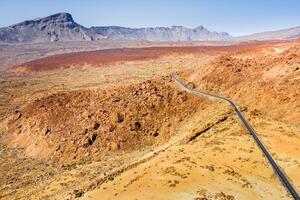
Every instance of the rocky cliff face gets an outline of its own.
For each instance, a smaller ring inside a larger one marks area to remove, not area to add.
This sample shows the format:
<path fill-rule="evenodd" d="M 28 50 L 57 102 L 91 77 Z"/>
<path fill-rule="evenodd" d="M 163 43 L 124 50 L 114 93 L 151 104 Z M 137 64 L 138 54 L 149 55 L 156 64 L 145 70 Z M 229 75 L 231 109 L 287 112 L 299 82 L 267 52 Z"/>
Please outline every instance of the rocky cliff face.
<path fill-rule="evenodd" d="M 220 40 L 226 40 L 230 38 L 229 34 L 225 33 L 210 32 L 210 31 L 201 26 L 194 29 L 190 29 L 182 26 L 162 27 L 152 28 L 130 28 L 113 26 L 103 27 L 91 27 L 90 29 L 82 26 L 75 22 L 70 14 L 66 13 L 60 13 L 46 17 L 33 20 L 29 20 L 7 27 L 0 28 L 0 42 L 5 43 L 20 43 L 64 41 L 87 41 L 103 39 L 107 38 L 110 39 L 135 40 L 160 41 L 197 41 Z"/>
<path fill-rule="evenodd" d="M 163 27 L 149 28 L 130 28 L 114 26 L 110 26 L 108 27 L 91 27 L 91 31 L 95 34 L 99 34 L 107 37 L 113 39 L 123 39 L 136 40 L 159 41 L 211 41 L 228 40 L 232 37 L 228 33 L 220 32 L 222 33 L 215 32 L 211 32 L 202 26 L 200 26 L 194 29 L 187 28 L 182 26 Z"/>
<path fill-rule="evenodd" d="M 25 21 L 8 27 L 0 28 L 0 41 L 6 43 L 32 42 L 41 42 L 64 41 L 75 41 L 92 40 L 94 39 L 90 33 L 89 29 L 86 28 L 80 25 L 75 22 L 70 14 L 66 13 L 60 13 L 43 18 L 32 20 Z"/>

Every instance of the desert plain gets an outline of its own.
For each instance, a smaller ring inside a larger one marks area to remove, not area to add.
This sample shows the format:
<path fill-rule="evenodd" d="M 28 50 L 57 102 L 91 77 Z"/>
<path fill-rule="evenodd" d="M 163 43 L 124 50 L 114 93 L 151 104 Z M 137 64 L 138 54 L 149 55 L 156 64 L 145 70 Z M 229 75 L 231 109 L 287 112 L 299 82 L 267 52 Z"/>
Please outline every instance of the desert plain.
<path fill-rule="evenodd" d="M 1 45 L 0 98 L 0 173 L 0 199 L 7 199 L 186 199 L 201 200 L 210 199 L 223 200 L 246 199 L 293 199 L 283 186 L 259 148 L 237 117 L 233 109 L 225 102 L 197 96 L 182 90 L 175 83 L 170 74 L 175 72 L 179 79 L 191 87 L 201 91 L 229 98 L 235 102 L 278 164 L 298 191 L 300 191 L 300 89 L 300 40 L 278 41 L 230 43 L 215 44 L 211 43 L 137 43 L 127 42 L 112 44 L 93 42 L 78 45 L 62 43 L 46 47 L 41 44 L 29 45 Z"/>

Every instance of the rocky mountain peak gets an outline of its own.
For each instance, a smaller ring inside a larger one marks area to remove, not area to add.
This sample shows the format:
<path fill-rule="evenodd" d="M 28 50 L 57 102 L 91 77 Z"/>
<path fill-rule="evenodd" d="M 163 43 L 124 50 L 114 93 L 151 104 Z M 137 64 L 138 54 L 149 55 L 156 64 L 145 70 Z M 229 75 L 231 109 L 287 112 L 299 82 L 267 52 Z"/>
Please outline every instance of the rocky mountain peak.
<path fill-rule="evenodd" d="M 69 22 L 74 22 L 73 18 L 71 14 L 62 12 L 63 13 L 59 13 L 43 18 L 42 17 L 42 21 L 54 21 L 58 23 Z"/>
<path fill-rule="evenodd" d="M 32 20 L 27 20 L 23 22 L 10 26 L 12 28 L 23 26 L 33 26 L 36 24 L 44 24 L 53 23 L 55 24 L 68 23 L 70 24 L 75 23 L 73 19 L 71 14 L 67 13 L 58 13 L 47 17 L 34 19 Z"/>
<path fill-rule="evenodd" d="M 194 29 L 198 30 L 202 30 L 205 29 L 201 24 L 200 26 L 198 26 Z"/>
<path fill-rule="evenodd" d="M 9 43 L 33 43 L 44 42 L 67 41 L 89 41 L 95 38 L 101 38 L 101 36 L 93 36 L 88 29 L 76 23 L 73 19 L 71 14 L 67 13 L 56 13 L 58 14 L 51 15 L 47 17 L 29 20 L 7 27 L 0 28 L 0 42 Z"/>

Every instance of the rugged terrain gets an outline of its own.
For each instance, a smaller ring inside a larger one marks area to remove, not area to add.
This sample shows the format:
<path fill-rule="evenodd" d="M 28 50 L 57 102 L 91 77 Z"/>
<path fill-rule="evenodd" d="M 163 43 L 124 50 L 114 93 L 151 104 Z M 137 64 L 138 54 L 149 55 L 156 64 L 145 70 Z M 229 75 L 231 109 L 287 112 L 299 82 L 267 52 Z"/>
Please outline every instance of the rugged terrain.
<path fill-rule="evenodd" d="M 300 82 L 299 78 L 300 74 L 300 54 L 299 41 L 286 44 L 278 44 L 256 48 L 249 51 L 242 51 L 238 53 L 234 53 L 221 57 L 208 67 L 195 70 L 188 80 L 194 82 L 205 87 L 200 89 L 212 92 L 222 94 L 229 97 L 245 106 L 254 108 L 262 111 L 264 115 L 270 115 L 275 119 L 298 124 L 300 115 L 299 109 L 300 107 L 300 95 L 299 90 Z M 230 78 L 227 77 L 230 73 Z"/>
<path fill-rule="evenodd" d="M 60 13 L 46 17 L 33 20 L 29 20 L 4 28 L 0 28 L 0 41 L 6 43 L 16 43 L 41 42 L 68 41 L 90 41 L 99 38 L 93 38 L 90 33 L 89 29 L 86 28 L 80 25 L 75 22 L 70 14 L 66 13 Z"/>
<path fill-rule="evenodd" d="M 8 122 L 8 134 L 11 136 L 6 138 L 9 142 L 9 146 L 16 146 L 24 148 L 25 152 L 28 156 L 36 156 L 66 163 L 73 161 L 82 160 L 85 158 L 99 158 L 103 154 L 112 150 L 125 150 L 137 146 L 141 147 L 152 144 L 156 141 L 164 142 L 168 140 L 174 131 L 174 125 L 194 112 L 198 105 L 192 102 L 197 98 L 187 96 L 186 92 L 175 91 L 170 78 L 157 81 L 147 81 L 137 85 L 127 87 L 109 88 L 104 90 L 61 92 L 42 98 L 36 100 L 23 109 L 17 110 L 13 119 Z"/>
<path fill-rule="evenodd" d="M 195 28 L 189 28 L 182 26 L 161 27 L 135 28 L 115 26 L 95 26 L 88 28 L 75 22 L 71 14 L 67 13 L 59 13 L 46 17 L 28 20 L 6 27 L 0 27 L 0 43 L 9 44 L 21 44 L 57 42 L 63 42 L 70 41 L 74 42 L 91 41 L 100 41 L 107 40 L 111 42 L 137 41 L 160 42 L 169 42 L 206 41 L 216 41 L 220 42 L 237 41 L 249 41 L 280 40 L 291 40 L 300 38 L 300 27 L 295 27 L 282 30 L 272 31 L 253 34 L 244 36 L 234 37 L 225 32 L 221 32 L 211 31 L 200 25 Z"/>
<path fill-rule="evenodd" d="M 109 26 L 107 27 L 91 27 L 91 32 L 99 34 L 104 36 L 110 39 L 126 40 L 147 41 L 176 41 L 174 42 L 183 41 L 218 41 L 229 40 L 232 38 L 228 33 L 222 32 L 210 31 L 203 26 L 199 26 L 193 29 L 181 26 L 162 27 L 148 28 L 132 28 L 113 26 Z"/>
<path fill-rule="evenodd" d="M 238 121 L 233 111 L 226 103 L 195 96 L 179 89 L 170 78 L 169 73 L 176 72 L 180 78 L 190 86 L 208 92 L 229 97 L 238 104 L 245 115 L 275 159 L 285 172 L 298 191 L 300 190 L 299 174 L 300 166 L 299 131 L 300 106 L 299 91 L 300 41 L 281 42 L 283 41 L 244 43 L 238 45 L 187 47 L 161 47 L 103 50 L 91 49 L 96 51 L 56 55 L 35 60 L 27 59 L 22 63 L 16 61 L 13 67 L 1 72 L 1 127 L 0 171 L 5 175 L 0 178 L 0 197 L 4 199 L 71 199 L 77 197 L 89 199 L 161 199 L 291 199 L 285 190 L 249 134 Z"/>
<path fill-rule="evenodd" d="M 107 27 L 95 27 L 87 28 L 75 22 L 70 13 L 58 13 L 47 17 L 29 20 L 7 27 L 0 28 L 0 42 L 5 43 L 37 43 L 46 42 L 69 41 L 93 41 L 106 39 L 113 40 L 124 40 L 147 41 L 218 41 L 231 39 L 231 37 L 228 33 L 220 32 L 222 33 L 212 32 L 202 26 L 192 29 L 181 26 L 147 28 L 139 28 L 137 29 L 122 27 L 111 26 Z"/>

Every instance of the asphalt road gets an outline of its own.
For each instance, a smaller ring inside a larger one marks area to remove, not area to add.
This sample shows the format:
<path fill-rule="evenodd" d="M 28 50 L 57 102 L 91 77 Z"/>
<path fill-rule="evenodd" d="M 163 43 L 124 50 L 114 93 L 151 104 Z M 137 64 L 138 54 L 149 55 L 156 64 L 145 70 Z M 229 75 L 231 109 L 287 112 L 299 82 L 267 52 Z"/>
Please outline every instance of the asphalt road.
<path fill-rule="evenodd" d="M 175 73 L 172 73 L 171 76 L 174 81 L 184 90 L 190 93 L 192 93 L 198 95 L 225 101 L 231 105 L 234 109 L 236 112 L 238 117 L 249 132 L 252 136 L 258 146 L 262 151 L 265 156 L 268 160 L 276 174 L 279 178 L 284 187 L 286 188 L 295 200 L 300 200 L 300 198 L 297 192 L 293 186 L 288 179 L 288 178 L 280 168 L 274 160 L 268 151 L 262 143 L 254 130 L 247 121 L 244 117 L 241 112 L 238 108 L 234 103 L 234 102 L 227 98 L 218 96 L 212 94 L 201 92 L 195 89 L 191 89 L 187 87 L 186 86 L 185 84 L 178 79 L 177 78 Z"/>

